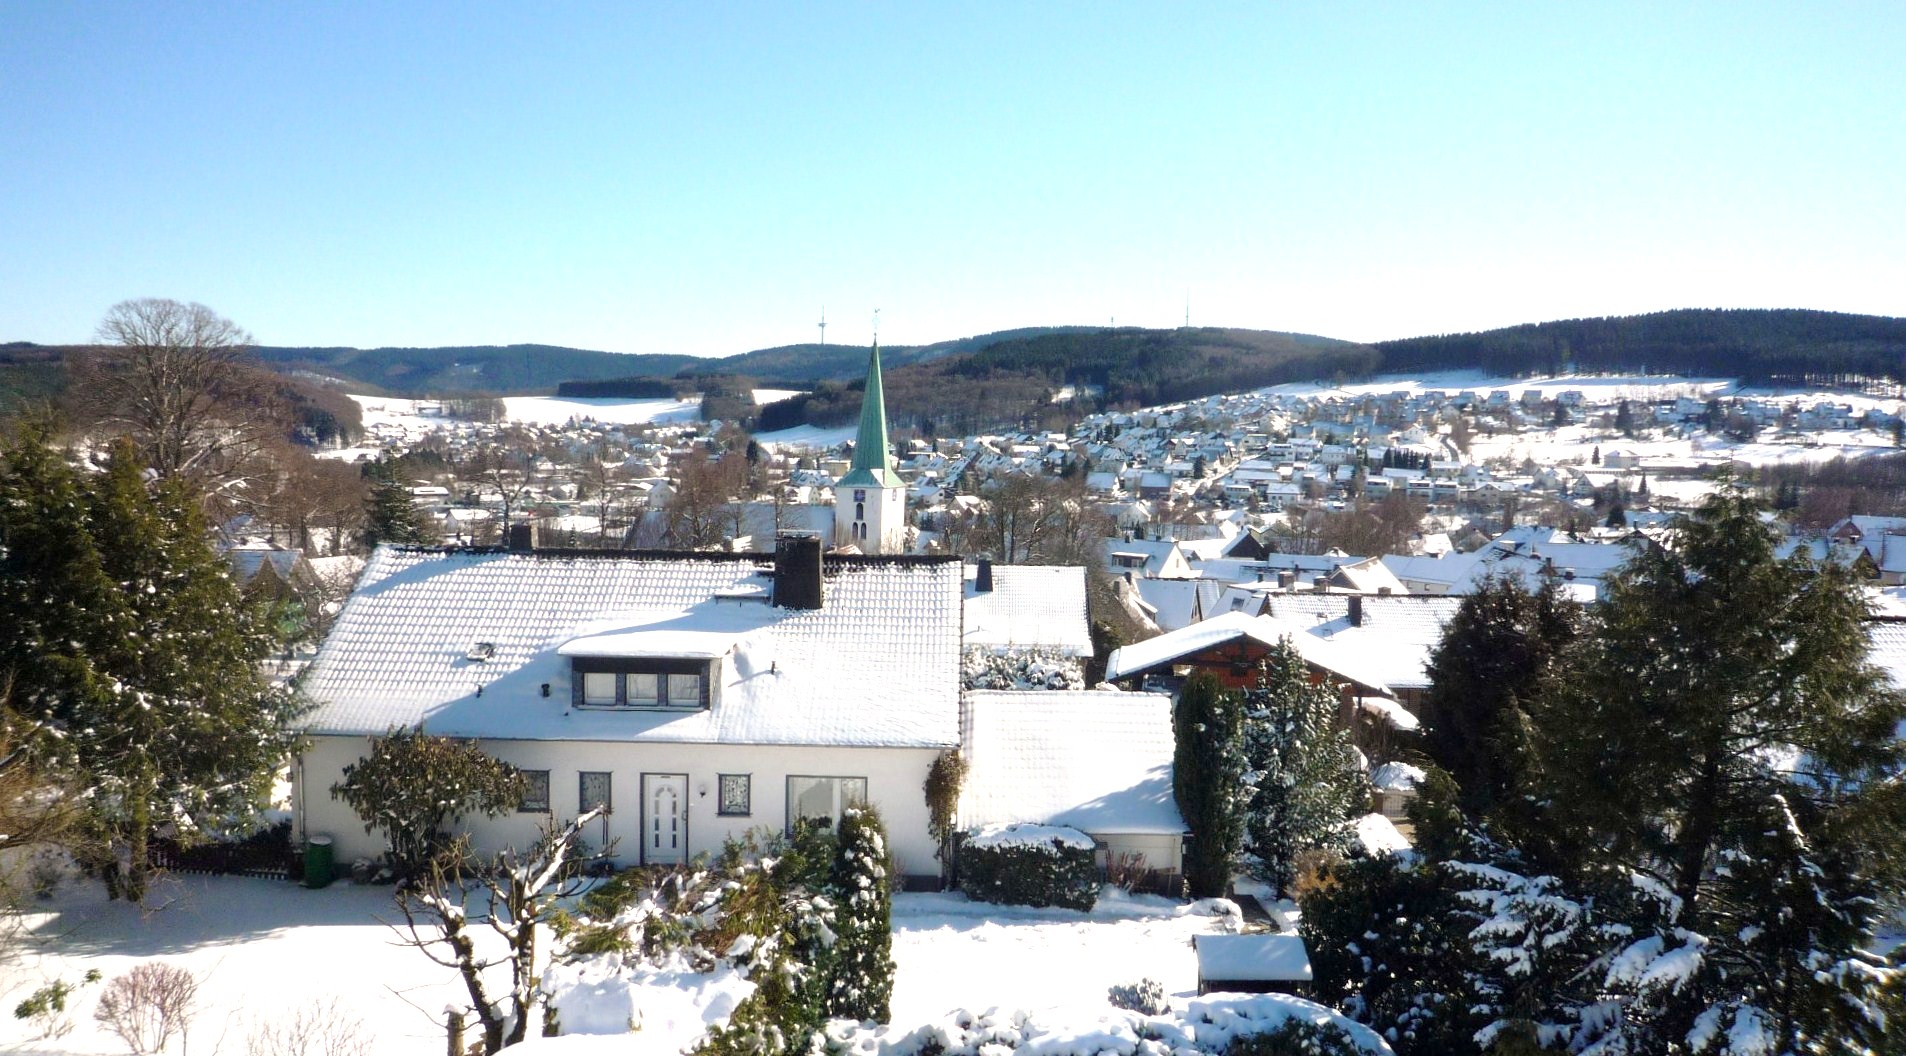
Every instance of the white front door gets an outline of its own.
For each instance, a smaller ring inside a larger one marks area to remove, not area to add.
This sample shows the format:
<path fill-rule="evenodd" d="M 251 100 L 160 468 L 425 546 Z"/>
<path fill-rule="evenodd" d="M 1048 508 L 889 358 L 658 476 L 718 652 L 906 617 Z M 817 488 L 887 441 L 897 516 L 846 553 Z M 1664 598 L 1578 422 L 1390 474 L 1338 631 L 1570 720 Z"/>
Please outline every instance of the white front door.
<path fill-rule="evenodd" d="M 656 774 L 644 773 L 642 777 L 643 827 L 643 864 L 684 864 L 688 858 L 687 823 L 687 774 Z"/>

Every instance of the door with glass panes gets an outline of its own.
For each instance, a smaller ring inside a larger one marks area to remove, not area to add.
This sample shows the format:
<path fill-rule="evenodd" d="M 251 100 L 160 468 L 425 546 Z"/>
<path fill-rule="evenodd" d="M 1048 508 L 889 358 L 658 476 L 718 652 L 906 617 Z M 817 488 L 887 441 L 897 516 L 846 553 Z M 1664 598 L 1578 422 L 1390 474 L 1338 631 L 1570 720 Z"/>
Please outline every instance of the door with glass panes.
<path fill-rule="evenodd" d="M 688 859 L 687 774 L 644 773 L 641 778 L 643 811 L 643 864 L 682 864 Z"/>

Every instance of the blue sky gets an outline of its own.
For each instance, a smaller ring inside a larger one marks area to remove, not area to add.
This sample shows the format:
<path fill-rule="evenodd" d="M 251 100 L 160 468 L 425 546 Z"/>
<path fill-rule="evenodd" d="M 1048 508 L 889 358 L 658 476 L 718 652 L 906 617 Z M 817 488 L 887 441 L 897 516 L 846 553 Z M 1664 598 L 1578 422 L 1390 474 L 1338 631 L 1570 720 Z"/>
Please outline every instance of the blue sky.
<path fill-rule="evenodd" d="M 824 304 L 830 341 L 865 342 L 875 307 L 887 343 L 925 342 L 1015 326 L 1071 323 L 1164 326 L 1192 323 L 1287 330 L 1366 340 L 1679 307 L 1802 307 L 1906 316 L 1906 5 L 1606 4 L 891 5 L 70 4 L 0 0 L 0 340 L 83 341 L 114 301 L 154 295 L 207 303 L 273 345 L 430 345 L 534 341 L 619 351 L 724 354 L 812 339 Z"/>

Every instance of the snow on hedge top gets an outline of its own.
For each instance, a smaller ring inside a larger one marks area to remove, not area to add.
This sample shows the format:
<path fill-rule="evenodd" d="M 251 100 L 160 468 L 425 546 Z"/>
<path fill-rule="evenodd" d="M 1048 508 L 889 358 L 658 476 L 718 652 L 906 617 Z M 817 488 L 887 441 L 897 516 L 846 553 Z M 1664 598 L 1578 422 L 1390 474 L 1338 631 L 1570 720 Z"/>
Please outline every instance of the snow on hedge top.
<path fill-rule="evenodd" d="M 986 827 L 966 840 L 965 846 L 975 848 L 1036 847 L 1045 848 L 1056 846 L 1089 851 L 1095 849 L 1096 843 L 1090 836 L 1070 827 L 1033 824 L 1011 824 Z"/>
<path fill-rule="evenodd" d="M 1170 698 L 1164 694 L 1093 691 L 976 691 L 967 693 L 962 738 L 969 766 L 959 806 L 960 826 L 970 828 L 1018 822 L 1053 823 L 1096 833 L 1178 834 L 1186 831 L 1172 792 L 1173 739 Z"/>
<path fill-rule="evenodd" d="M 1223 1053 L 1233 1038 L 1273 1031 L 1291 1020 L 1339 1027 L 1363 1056 L 1392 1056 L 1393 1050 L 1377 1032 L 1318 1003 L 1285 994 L 1215 994 L 1191 1000 L 1185 1010 L 1153 1017 L 1118 1009 L 1095 1011 L 1079 1008 L 1074 1014 L 1033 1016 L 1023 1011 L 994 1008 L 979 1014 L 959 1009 L 940 1020 L 910 1029 L 903 1026 L 880 1027 L 838 1020 L 827 1025 L 827 1052 L 844 1056 L 918 1056 L 929 1051 L 951 1056 L 1002 1056 L 1016 1052 L 1032 1056 L 1190 1056 Z"/>
<path fill-rule="evenodd" d="M 976 570 L 970 570 L 965 586 L 965 644 L 996 650 L 1042 648 L 1067 656 L 1087 656 L 1093 652 L 1086 612 L 1086 569 L 1078 566 L 1003 565 L 992 568 L 993 590 L 981 593 L 975 586 Z"/>
<path fill-rule="evenodd" d="M 1379 791 L 1404 792 L 1413 790 L 1427 778 L 1426 772 L 1422 768 L 1406 763 L 1394 761 L 1378 765 L 1370 773 L 1371 784 Z"/>
<path fill-rule="evenodd" d="M 1234 935 L 1208 934 L 1193 936 L 1201 980 L 1232 982 L 1295 981 L 1306 982 L 1313 980 L 1313 972 L 1306 947 L 1300 935 L 1255 933 Z"/>
<path fill-rule="evenodd" d="M 824 566 L 824 606 L 816 610 L 779 609 L 762 600 L 769 581 L 761 554 L 511 553 L 379 548 L 308 671 L 301 688 L 316 705 L 306 728 L 316 734 L 378 735 L 394 725 L 423 725 L 432 734 L 489 738 L 863 746 L 948 747 L 959 743 L 960 566 L 956 560 L 828 557 Z M 708 658 L 719 676 L 708 708 L 672 711 L 572 707 L 572 656 Z"/>

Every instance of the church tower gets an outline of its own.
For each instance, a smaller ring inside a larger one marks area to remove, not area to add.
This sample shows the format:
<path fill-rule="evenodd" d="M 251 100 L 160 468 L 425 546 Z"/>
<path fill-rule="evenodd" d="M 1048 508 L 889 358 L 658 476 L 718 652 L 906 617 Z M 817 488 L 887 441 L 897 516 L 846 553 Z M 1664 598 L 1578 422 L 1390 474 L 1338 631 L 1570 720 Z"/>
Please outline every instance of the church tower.
<path fill-rule="evenodd" d="M 905 551 L 906 529 L 906 486 L 894 470 L 888 439 L 877 337 L 871 352 L 852 466 L 835 488 L 835 546 L 851 545 L 868 554 L 897 554 Z"/>

